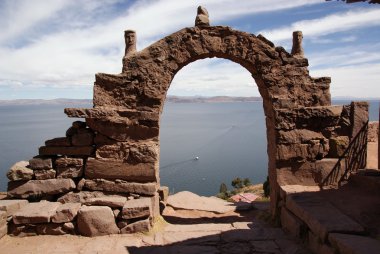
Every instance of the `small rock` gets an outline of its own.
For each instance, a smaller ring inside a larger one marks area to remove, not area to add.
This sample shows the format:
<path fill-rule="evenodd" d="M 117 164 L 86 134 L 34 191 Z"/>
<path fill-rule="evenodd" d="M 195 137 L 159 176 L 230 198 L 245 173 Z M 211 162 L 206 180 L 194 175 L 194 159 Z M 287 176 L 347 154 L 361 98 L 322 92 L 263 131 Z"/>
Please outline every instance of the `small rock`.
<path fill-rule="evenodd" d="M 47 169 L 49 170 L 43 169 L 45 170 L 35 170 L 34 172 L 36 180 L 43 180 L 50 179 L 54 179 L 56 175 L 56 171 L 53 169 Z"/>
<path fill-rule="evenodd" d="M 7 174 L 8 179 L 11 181 L 27 180 L 31 180 L 33 177 L 34 173 L 32 169 L 28 168 L 29 164 L 27 161 L 22 161 L 15 163 L 10 169 Z"/>
<path fill-rule="evenodd" d="M 41 201 L 43 202 L 34 203 L 30 203 L 23 207 L 18 211 L 13 214 L 13 223 L 16 224 L 26 224 L 45 223 L 49 223 L 51 219 L 51 217 L 55 214 L 57 209 L 61 204 L 57 202 L 51 202 Z"/>
<path fill-rule="evenodd" d="M 56 223 L 60 223 L 69 222 L 73 221 L 77 215 L 78 212 L 81 207 L 81 204 L 79 203 L 66 203 L 57 208 L 55 215 L 54 214 L 51 218 L 52 222 Z"/>
<path fill-rule="evenodd" d="M 78 224 L 78 230 L 81 235 L 88 236 L 96 236 L 112 234 L 118 234 L 119 230 L 115 222 L 114 215 L 111 208 L 103 206 L 82 206 L 80 210 L 79 210 L 77 222 Z"/>
<path fill-rule="evenodd" d="M 161 202 L 162 200 L 165 204 L 167 201 L 167 199 L 169 195 L 169 187 L 165 186 L 160 186 L 160 188 L 158 190 L 159 195 L 160 199 Z"/>
<path fill-rule="evenodd" d="M 136 199 L 127 201 L 123 207 L 121 215 L 123 219 L 131 219 L 138 218 L 149 217 L 151 213 L 151 202 L 150 198 L 139 198 L 141 199 Z"/>
<path fill-rule="evenodd" d="M 85 205 L 93 205 L 108 206 L 112 208 L 116 208 L 123 207 L 126 202 L 127 202 L 127 198 L 122 196 L 106 196 L 102 197 L 97 197 L 88 199 L 85 203 Z"/>
<path fill-rule="evenodd" d="M 151 227 L 150 223 L 149 218 L 147 219 L 138 221 L 127 225 L 123 228 L 120 231 L 121 234 L 135 233 L 142 232 L 147 232 L 149 231 Z"/>

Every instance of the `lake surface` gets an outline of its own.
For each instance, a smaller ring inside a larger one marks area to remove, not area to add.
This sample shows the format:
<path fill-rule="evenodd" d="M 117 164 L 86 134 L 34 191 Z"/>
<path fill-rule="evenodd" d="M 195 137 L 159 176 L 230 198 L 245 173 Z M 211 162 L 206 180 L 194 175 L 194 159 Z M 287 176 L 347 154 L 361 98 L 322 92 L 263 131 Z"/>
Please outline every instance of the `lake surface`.
<path fill-rule="evenodd" d="M 177 192 L 183 190 L 188 190 L 203 195 L 213 195 L 217 193 L 222 182 L 226 183 L 229 187 L 232 179 L 236 177 L 249 178 L 254 183 L 264 182 L 267 175 L 266 131 L 261 101 L 240 103 L 166 103 L 161 120 L 160 141 L 161 146 L 160 163 L 160 172 L 161 184 L 169 186 L 171 192 Z M 45 140 L 64 135 L 66 131 L 76 119 L 68 118 L 63 112 L 64 107 L 92 107 L 83 105 L 56 105 L 0 106 L 0 191 L 5 191 L 7 184 L 6 173 L 11 165 L 20 160 L 27 160 L 38 154 L 38 147 L 43 145 Z M 378 120 L 378 113 L 379 103 L 371 100 L 370 115 L 370 120 Z M 348 104 L 350 101 L 334 101 L 333 104 Z M 200 157 L 196 161 L 195 157 Z"/>

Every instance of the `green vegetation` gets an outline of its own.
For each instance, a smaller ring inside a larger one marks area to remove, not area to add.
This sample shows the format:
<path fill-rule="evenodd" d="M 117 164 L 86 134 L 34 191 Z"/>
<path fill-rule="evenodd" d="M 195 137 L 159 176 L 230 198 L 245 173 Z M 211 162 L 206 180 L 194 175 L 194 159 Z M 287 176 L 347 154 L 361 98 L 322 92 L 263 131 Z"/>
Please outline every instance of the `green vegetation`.
<path fill-rule="evenodd" d="M 231 186 L 234 188 L 232 190 L 228 190 L 227 184 L 223 183 L 221 184 L 219 190 L 219 194 L 218 192 L 217 197 L 222 199 L 231 201 L 231 197 L 236 194 L 241 193 L 253 193 L 261 197 L 257 200 L 264 201 L 268 201 L 269 199 L 268 197 L 264 197 L 263 184 L 252 185 L 252 184 L 249 178 L 244 178 L 236 177 L 238 178 L 234 178 L 231 182 Z"/>

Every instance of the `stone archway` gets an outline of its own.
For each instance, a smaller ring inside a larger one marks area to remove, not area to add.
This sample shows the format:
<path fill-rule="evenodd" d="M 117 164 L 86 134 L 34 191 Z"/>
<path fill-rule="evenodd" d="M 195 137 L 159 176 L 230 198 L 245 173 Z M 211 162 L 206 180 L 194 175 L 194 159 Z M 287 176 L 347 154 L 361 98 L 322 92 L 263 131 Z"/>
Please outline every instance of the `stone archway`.
<path fill-rule="evenodd" d="M 293 159 L 299 155 L 286 155 L 278 161 L 278 131 L 283 120 L 276 119 L 278 112 L 290 113 L 294 109 L 302 107 L 316 107 L 330 105 L 329 78 L 313 78 L 308 75 L 308 61 L 298 52 L 291 55 L 281 47 L 277 47 L 261 35 L 256 36 L 252 34 L 234 30 L 229 27 L 198 26 L 190 28 L 185 28 L 162 39 L 143 50 L 139 52 L 128 50 L 123 60 L 123 71 L 120 75 L 97 74 L 94 91 L 94 100 L 95 110 L 102 110 L 106 108 L 117 108 L 115 115 L 98 118 L 90 115 L 86 116 L 88 125 L 93 129 L 115 140 L 120 141 L 112 150 L 122 151 L 128 149 L 132 158 L 139 157 L 133 155 L 135 150 L 143 154 L 143 161 L 131 161 L 132 165 L 122 166 L 115 161 L 115 167 L 122 167 L 109 175 L 93 173 L 87 174 L 88 176 L 112 179 L 121 178 L 126 180 L 149 181 L 159 181 L 158 163 L 159 149 L 159 119 L 163 106 L 167 91 L 176 73 L 188 64 L 197 60 L 214 57 L 228 59 L 239 64 L 250 72 L 258 87 L 263 100 L 267 130 L 268 156 L 269 160 L 268 171 L 272 188 L 271 194 L 272 206 L 274 212 L 279 195 L 276 170 L 278 163 L 285 164 L 287 160 Z M 96 159 L 88 161 L 88 172 L 100 172 L 102 168 L 111 162 L 105 160 L 123 159 L 108 154 L 104 157 L 102 150 L 110 150 L 109 146 L 99 144 Z M 315 152 L 310 159 L 321 156 L 320 152 Z M 144 153 L 150 149 L 148 154 L 153 156 L 147 159 Z M 313 149 L 320 150 L 321 142 L 317 144 Z M 295 147 L 285 146 L 284 149 L 291 150 Z M 314 140 L 325 140 L 319 136 Z M 309 144 L 304 150 L 311 149 Z M 131 30 L 125 34 L 134 34 Z M 299 156 L 308 156 L 307 152 Z M 78 115 L 70 112 L 70 116 Z M 322 147 L 322 154 L 326 152 Z M 140 167 L 134 168 L 137 163 Z"/>
<path fill-rule="evenodd" d="M 199 8 L 195 27 L 185 28 L 162 39 L 141 51 L 136 51 L 136 36 L 134 31 L 125 31 L 126 48 L 123 63 L 122 74 L 97 74 L 94 86 L 94 107 L 90 109 L 74 108 L 65 108 L 65 113 L 70 117 L 86 118 L 86 123 L 75 121 L 64 137 L 47 141 L 39 150 L 39 157 L 32 160 L 37 171 L 47 163 L 50 170 L 55 175 L 45 175 L 42 180 L 13 181 L 8 184 L 8 197 L 25 198 L 38 195 L 45 195 L 52 199 L 65 200 L 73 197 L 80 199 L 83 190 L 91 192 L 82 195 L 90 195 L 94 191 L 118 193 L 123 195 L 122 212 L 125 218 L 133 219 L 133 225 L 122 228 L 120 232 L 129 232 L 137 227 L 146 230 L 159 213 L 159 127 L 159 121 L 168 89 L 176 73 L 188 64 L 200 59 L 215 57 L 227 59 L 239 64 L 250 72 L 258 87 L 263 100 L 267 131 L 268 170 L 271 193 L 271 209 L 273 216 L 279 217 L 280 211 L 286 211 L 285 205 L 286 193 L 306 190 L 305 186 L 315 190 L 330 176 L 347 146 L 364 128 L 368 120 L 368 105 L 364 103 L 353 103 L 343 106 L 331 106 L 329 87 L 330 78 L 313 78 L 309 76 L 308 61 L 303 55 L 302 44 L 302 32 L 293 32 L 293 46 L 291 54 L 281 47 L 277 47 L 261 35 L 257 36 L 222 26 L 209 26 L 207 11 Z M 119 220 L 114 218 L 111 211 L 111 221 Z M 66 193 L 75 189 L 77 193 Z M 139 201 L 132 201 L 135 197 L 139 197 Z M 137 217 L 142 221 L 134 221 Z"/>

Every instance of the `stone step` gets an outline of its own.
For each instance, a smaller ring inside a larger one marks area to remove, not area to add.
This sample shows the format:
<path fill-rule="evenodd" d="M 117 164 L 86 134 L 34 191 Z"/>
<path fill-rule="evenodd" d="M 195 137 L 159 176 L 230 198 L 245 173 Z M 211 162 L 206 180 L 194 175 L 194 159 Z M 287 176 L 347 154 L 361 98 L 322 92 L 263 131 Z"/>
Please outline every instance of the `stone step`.
<path fill-rule="evenodd" d="M 295 194 L 291 194 L 286 197 L 286 208 L 289 210 L 306 224 L 314 234 L 315 234 L 323 241 L 327 240 L 327 235 L 332 232 L 362 234 L 364 233 L 364 228 L 359 224 L 351 219 L 336 208 L 327 201 L 318 195 L 318 193 L 297 193 Z"/>
<path fill-rule="evenodd" d="M 354 174 L 350 176 L 349 181 L 349 183 L 361 189 L 362 189 L 366 190 L 370 192 L 379 193 L 380 191 L 380 171 L 366 170 L 362 170 L 364 171 L 359 171 L 358 174 Z"/>
<path fill-rule="evenodd" d="M 376 254 L 380 253 L 380 241 L 375 239 L 363 236 L 345 234 L 333 233 L 329 235 L 329 240 L 332 245 L 337 249 L 338 249 L 339 253 L 350 254 Z"/>
<path fill-rule="evenodd" d="M 5 211 L 7 215 L 7 216 L 11 216 L 16 212 L 23 207 L 28 204 L 28 201 L 26 200 L 0 200 L 0 211 Z"/>
<path fill-rule="evenodd" d="M 27 224 L 44 223 L 48 223 L 51 221 L 51 217 L 55 215 L 58 207 L 62 204 L 58 202 L 52 202 L 40 201 L 42 202 L 34 203 L 30 203 L 21 208 L 20 210 L 13 214 L 13 223 L 16 224 Z"/>

